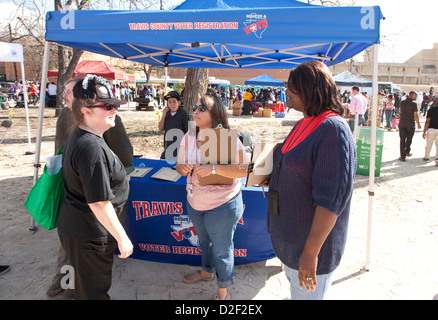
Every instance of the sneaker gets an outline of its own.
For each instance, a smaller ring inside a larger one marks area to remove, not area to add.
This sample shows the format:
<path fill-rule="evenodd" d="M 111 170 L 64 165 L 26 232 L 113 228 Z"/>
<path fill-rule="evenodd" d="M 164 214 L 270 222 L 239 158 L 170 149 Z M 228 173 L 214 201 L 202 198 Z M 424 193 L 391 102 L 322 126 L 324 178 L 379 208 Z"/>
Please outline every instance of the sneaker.
<path fill-rule="evenodd" d="M 399 160 L 403 162 L 406 162 L 406 159 L 401 157 L 399 157 Z"/>
<path fill-rule="evenodd" d="M 227 292 L 227 295 L 223 298 L 221 298 L 217 295 L 214 296 L 214 300 L 231 300 L 231 297 L 229 292 Z"/>
<path fill-rule="evenodd" d="M 201 271 L 200 271 L 184 276 L 183 280 L 185 283 L 192 284 L 196 283 L 200 281 L 209 281 L 213 280 L 215 276 L 214 273 L 212 273 L 205 277 L 201 277 L 200 275 Z"/>
<path fill-rule="evenodd" d="M 7 273 L 10 269 L 11 268 L 7 265 L 5 266 L 0 266 L 0 275 Z"/>

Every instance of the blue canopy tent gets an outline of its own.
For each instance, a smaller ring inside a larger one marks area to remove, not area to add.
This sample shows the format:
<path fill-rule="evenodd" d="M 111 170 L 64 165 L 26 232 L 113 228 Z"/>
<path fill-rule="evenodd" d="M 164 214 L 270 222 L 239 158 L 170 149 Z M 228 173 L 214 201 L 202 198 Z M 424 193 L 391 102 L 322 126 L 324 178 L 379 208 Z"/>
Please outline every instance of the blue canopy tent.
<path fill-rule="evenodd" d="M 307 60 L 320 60 L 329 66 L 338 63 L 355 55 L 372 45 L 379 43 L 381 12 L 379 6 L 361 7 L 330 7 L 311 5 L 293 0 L 274 0 L 270 1 L 256 0 L 187 0 L 174 10 L 152 11 L 48 11 L 46 18 L 45 49 L 42 74 L 42 83 L 47 82 L 48 56 L 51 42 L 96 53 L 158 66 L 170 67 L 290 69 Z M 38 176 L 42 123 L 45 103 L 44 95 L 40 101 L 39 122 L 37 136 L 34 183 Z M 373 172 L 374 158 L 373 153 L 371 157 L 370 172 Z M 377 55 L 375 56 L 375 77 L 377 77 Z M 377 45 L 373 50 L 377 54 Z M 377 89 L 377 78 L 374 80 Z M 371 173 L 370 180 L 375 177 Z M 374 107 L 377 108 L 377 99 Z"/>
<path fill-rule="evenodd" d="M 265 74 L 260 76 L 244 81 L 246 82 L 243 83 L 246 85 L 265 86 L 282 87 L 284 87 L 284 82 L 280 81 Z"/>
<path fill-rule="evenodd" d="M 363 87 L 371 87 L 372 85 L 372 81 L 364 77 L 358 75 L 349 71 L 345 71 L 343 72 L 338 74 L 334 76 L 333 75 L 333 79 L 338 86 L 353 86 L 355 85 Z"/>
<path fill-rule="evenodd" d="M 251 1 L 241 7 L 231 7 L 218 6 L 210 10 L 211 4 L 242 3 L 243 1 L 230 0 L 216 1 L 195 1 L 191 0 L 172 11 L 63 11 L 47 12 L 45 40 L 84 50 L 152 65 L 165 66 L 216 68 L 291 68 L 305 61 L 318 59 L 330 66 L 353 56 L 375 43 L 379 43 L 379 22 L 382 17 L 379 7 L 330 7 L 309 5 L 291 0 L 281 0 L 273 1 L 260 7 L 254 7 Z"/>

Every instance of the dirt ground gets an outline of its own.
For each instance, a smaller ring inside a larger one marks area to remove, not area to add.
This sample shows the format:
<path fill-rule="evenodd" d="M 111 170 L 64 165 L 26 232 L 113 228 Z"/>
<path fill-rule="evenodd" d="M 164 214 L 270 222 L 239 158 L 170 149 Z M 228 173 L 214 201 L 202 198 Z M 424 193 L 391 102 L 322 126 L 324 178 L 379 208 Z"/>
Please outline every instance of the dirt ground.
<path fill-rule="evenodd" d="M 355 183 L 347 245 L 340 267 L 335 271 L 333 285 L 327 298 L 335 300 L 372 300 L 437 299 L 438 281 L 436 270 L 438 263 L 438 214 L 436 197 L 438 190 L 438 169 L 433 162 L 423 162 L 425 142 L 421 137 L 421 132 L 417 130 L 413 140 L 412 155 L 405 164 L 399 161 L 399 132 L 385 132 L 381 175 L 375 179 L 375 194 L 373 206 L 369 272 L 363 271 L 366 253 L 368 210 L 368 177 L 357 175 Z M 10 153 L 13 159 L 0 152 L 0 265 L 10 265 L 10 271 L 0 276 L 0 300 L 47 300 L 46 291 L 54 275 L 59 241 L 55 230 L 48 231 L 40 227 L 36 233 L 30 232 L 31 218 L 23 205 L 33 184 L 35 155 L 25 155 L 26 151 L 35 151 L 38 111 L 36 107 L 30 107 L 30 130 L 32 139 L 30 148 L 27 139 L 27 127 L 24 109 L 16 109 L 12 126 L 0 148 Z M 113 283 L 110 294 L 114 300 L 141 299 L 167 299 L 209 300 L 215 295 L 216 286 L 214 282 L 191 285 L 182 283 L 183 275 L 198 268 L 189 266 L 150 262 L 136 259 L 120 259 L 115 257 Z M 232 298 L 246 300 L 281 300 L 289 298 L 289 286 L 278 258 L 235 267 L 236 282 L 231 289 Z M 162 150 L 163 135 L 157 132 L 157 114 L 153 112 L 121 110 L 120 114 L 134 147 L 134 154 L 149 158 L 158 158 Z M 292 112 L 283 119 L 242 117 L 230 117 L 230 124 L 234 127 L 251 133 L 255 141 L 261 138 L 260 132 L 268 130 L 274 133 L 274 139 L 282 141 L 300 115 Z M 54 109 L 45 109 L 41 161 L 54 153 L 55 124 Z M 0 121 L 8 118 L 10 110 L 0 110 Z M 54 299 L 64 299 L 60 295 Z M 421 118 L 422 127 L 425 120 Z"/>

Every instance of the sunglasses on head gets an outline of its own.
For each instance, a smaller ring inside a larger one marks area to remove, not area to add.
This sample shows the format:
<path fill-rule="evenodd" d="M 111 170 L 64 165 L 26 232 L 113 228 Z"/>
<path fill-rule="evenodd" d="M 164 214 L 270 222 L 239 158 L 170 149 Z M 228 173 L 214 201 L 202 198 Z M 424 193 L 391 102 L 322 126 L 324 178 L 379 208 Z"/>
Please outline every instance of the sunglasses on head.
<path fill-rule="evenodd" d="M 95 105 L 87 106 L 87 108 L 102 108 L 108 111 L 111 111 L 112 109 L 119 110 L 117 109 L 121 106 L 117 105 L 109 104 L 104 104 L 102 105 Z"/>
<path fill-rule="evenodd" d="M 204 105 L 194 105 L 193 108 L 193 112 L 195 112 L 197 110 L 201 112 L 203 112 L 207 110 L 208 108 Z"/>

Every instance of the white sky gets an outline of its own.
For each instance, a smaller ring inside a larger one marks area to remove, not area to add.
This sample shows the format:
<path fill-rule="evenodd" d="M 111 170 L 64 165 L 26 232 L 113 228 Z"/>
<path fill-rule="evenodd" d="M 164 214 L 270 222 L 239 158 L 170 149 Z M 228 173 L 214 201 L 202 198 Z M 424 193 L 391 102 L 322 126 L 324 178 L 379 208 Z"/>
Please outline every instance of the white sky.
<path fill-rule="evenodd" d="M 381 46 L 379 46 L 379 61 L 384 62 L 397 62 L 402 63 L 422 49 L 432 48 L 433 43 L 438 43 L 438 8 L 436 0 L 418 0 L 414 1 L 400 0 L 356 0 L 355 6 L 370 6 L 379 5 L 383 14 L 386 19 L 381 21 Z M 13 4 L 8 0 L 1 0 L 0 7 L 0 24 L 8 20 L 15 8 Z M 181 1 L 175 0 L 169 1 L 178 3 Z"/>
<path fill-rule="evenodd" d="M 366 6 L 379 5 L 386 20 L 381 20 L 381 46 L 379 46 L 379 61 L 384 62 L 395 62 L 402 63 L 423 49 L 431 49 L 433 44 L 438 42 L 438 30 L 437 26 L 438 2 L 435 0 L 417 0 L 413 1 L 401 0 L 356 0 L 356 6 Z"/>

